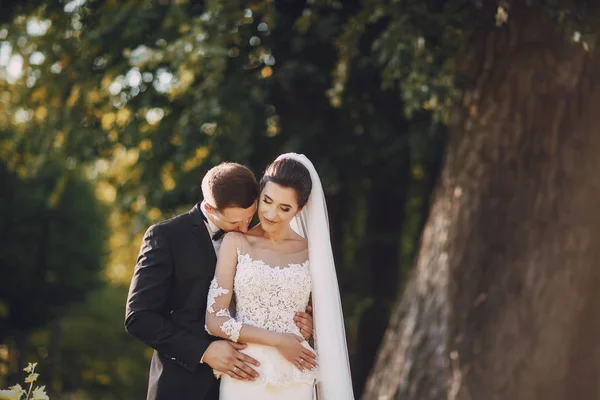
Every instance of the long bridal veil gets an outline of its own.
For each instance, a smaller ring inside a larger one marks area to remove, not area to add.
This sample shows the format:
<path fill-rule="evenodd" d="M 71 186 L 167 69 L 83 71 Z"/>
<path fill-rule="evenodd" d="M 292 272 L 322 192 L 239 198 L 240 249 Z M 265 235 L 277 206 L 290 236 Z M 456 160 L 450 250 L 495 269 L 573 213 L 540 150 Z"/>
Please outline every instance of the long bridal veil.
<path fill-rule="evenodd" d="M 318 400 L 345 400 L 354 399 L 349 363 L 343 315 L 339 290 L 331 244 L 326 202 L 319 176 L 311 161 L 304 155 L 293 153 L 288 153 L 277 157 L 293 159 L 303 164 L 309 170 L 312 181 L 312 190 L 307 204 L 304 209 L 292 222 L 292 228 L 308 240 L 308 245 L 312 285 L 312 297 L 315 349 L 318 355 L 319 371 L 319 381 L 317 385 Z"/>

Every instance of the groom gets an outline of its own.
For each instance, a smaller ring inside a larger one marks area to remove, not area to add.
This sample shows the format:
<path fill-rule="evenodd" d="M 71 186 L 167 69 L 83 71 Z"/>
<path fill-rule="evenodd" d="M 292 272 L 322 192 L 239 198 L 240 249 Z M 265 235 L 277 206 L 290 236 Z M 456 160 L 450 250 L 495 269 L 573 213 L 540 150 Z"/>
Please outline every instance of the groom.
<path fill-rule="evenodd" d="M 245 233 L 256 210 L 259 189 L 255 176 L 248 168 L 236 163 L 223 163 L 209 170 L 202 182 L 203 202 L 195 205 L 190 211 L 150 227 L 144 236 L 131 283 L 127 300 L 125 326 L 128 332 L 155 349 L 152 359 L 149 377 L 148 400 L 219 400 L 219 382 L 213 375 L 212 369 L 225 373 L 236 379 L 254 380 L 259 375 L 250 365 L 259 365 L 256 360 L 240 352 L 246 345 L 218 339 L 207 334 L 204 328 L 207 296 L 209 287 L 215 271 L 218 250 L 224 232 L 235 231 Z M 307 341 L 312 333 L 312 317 L 306 313 L 297 313 L 295 321 Z"/>

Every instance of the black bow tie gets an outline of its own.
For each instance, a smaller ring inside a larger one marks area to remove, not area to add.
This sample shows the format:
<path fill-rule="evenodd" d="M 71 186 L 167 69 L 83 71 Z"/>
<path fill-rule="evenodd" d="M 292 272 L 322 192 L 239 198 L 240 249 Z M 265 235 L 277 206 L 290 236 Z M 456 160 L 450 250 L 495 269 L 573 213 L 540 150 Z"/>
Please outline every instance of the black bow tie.
<path fill-rule="evenodd" d="M 224 230 L 220 229 L 212 236 L 212 240 L 215 241 L 217 241 L 221 239 L 224 234 L 227 233 Z"/>
<path fill-rule="evenodd" d="M 217 241 L 221 239 L 224 234 L 226 233 L 224 230 L 220 229 L 215 233 L 213 234 L 211 238 L 213 241 Z M 204 214 L 201 210 L 199 210 L 203 220 L 208 223 L 207 217 Z"/>

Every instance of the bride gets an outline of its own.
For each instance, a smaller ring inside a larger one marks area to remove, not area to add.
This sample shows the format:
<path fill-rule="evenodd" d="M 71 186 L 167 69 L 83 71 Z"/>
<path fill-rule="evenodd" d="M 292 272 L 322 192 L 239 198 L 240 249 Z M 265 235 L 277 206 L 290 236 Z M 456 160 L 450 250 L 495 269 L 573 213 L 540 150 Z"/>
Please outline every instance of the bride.
<path fill-rule="evenodd" d="M 235 379 L 228 375 L 221 375 L 220 400 L 247 399 L 312 400 L 316 391 L 319 400 L 347 400 L 353 397 L 342 311 L 330 240 L 326 205 L 319 176 L 311 162 L 303 155 L 288 153 L 277 158 L 267 169 L 262 179 L 258 210 L 259 224 L 244 234 L 233 232 L 226 235 L 220 249 L 215 275 L 209 290 L 206 317 L 206 327 L 210 334 L 249 345 L 243 352 L 259 361 L 258 371 L 259 376 L 255 381 Z M 313 305 L 314 347 L 304 340 L 293 320 L 295 313 L 304 310 L 311 300 Z M 235 310 L 235 317 L 231 316 L 230 309 Z"/>

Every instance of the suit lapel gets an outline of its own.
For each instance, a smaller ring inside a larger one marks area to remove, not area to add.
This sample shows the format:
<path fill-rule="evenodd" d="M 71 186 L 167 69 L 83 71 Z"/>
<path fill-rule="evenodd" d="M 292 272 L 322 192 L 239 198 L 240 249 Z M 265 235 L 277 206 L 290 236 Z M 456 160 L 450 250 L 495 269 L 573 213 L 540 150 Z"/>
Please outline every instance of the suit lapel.
<path fill-rule="evenodd" d="M 212 270 L 214 272 L 217 260 L 211 238 L 204 222 L 202 213 L 199 209 L 199 204 L 198 204 L 189 211 L 192 223 L 192 229 L 198 243 L 198 244 L 202 250 L 203 257 L 206 263 Z"/>

